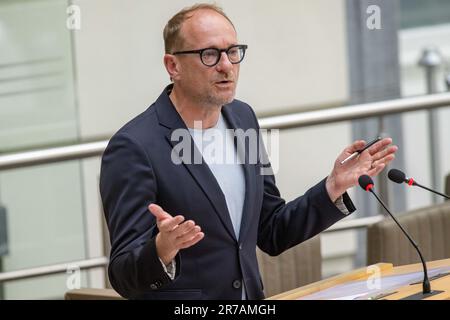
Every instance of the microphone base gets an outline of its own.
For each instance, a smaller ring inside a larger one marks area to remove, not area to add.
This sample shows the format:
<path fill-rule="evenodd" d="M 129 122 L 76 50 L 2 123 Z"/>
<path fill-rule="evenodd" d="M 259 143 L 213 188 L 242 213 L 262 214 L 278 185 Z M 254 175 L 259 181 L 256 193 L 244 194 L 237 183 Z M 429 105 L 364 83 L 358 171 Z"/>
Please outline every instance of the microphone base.
<path fill-rule="evenodd" d="M 445 291 L 439 290 L 433 290 L 429 293 L 424 294 L 423 292 L 419 292 L 415 294 L 399 299 L 400 300 L 422 300 L 427 298 L 444 292 Z"/>

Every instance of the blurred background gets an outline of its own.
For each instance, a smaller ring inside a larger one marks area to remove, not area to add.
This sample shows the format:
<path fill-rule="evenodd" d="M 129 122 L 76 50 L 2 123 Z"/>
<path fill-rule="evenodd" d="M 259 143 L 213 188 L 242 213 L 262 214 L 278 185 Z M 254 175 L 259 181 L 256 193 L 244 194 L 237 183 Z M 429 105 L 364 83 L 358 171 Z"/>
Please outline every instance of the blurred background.
<path fill-rule="evenodd" d="M 62 299 L 71 285 L 96 288 L 108 286 L 104 267 L 107 262 L 108 246 L 98 188 L 100 152 L 89 153 L 86 143 L 99 142 L 94 149 L 100 150 L 115 131 L 150 105 L 169 82 L 163 63 L 163 44 L 162 31 L 167 21 L 183 7 L 193 5 L 195 1 L 129 0 L 0 0 L 0 299 Z M 235 24 L 240 42 L 247 44 L 249 48 L 241 67 L 237 98 L 252 105 L 260 119 L 276 116 L 339 108 L 381 101 L 408 98 L 413 103 L 416 97 L 441 95 L 450 88 L 450 0 L 288 0 L 280 2 L 265 0 L 217 1 Z M 276 178 L 282 195 L 290 201 L 330 173 L 334 160 L 341 150 L 355 139 L 371 140 L 380 134 L 390 135 L 399 147 L 398 156 L 391 166 L 401 169 L 427 185 L 443 192 L 445 176 L 450 173 L 450 108 L 445 106 L 431 110 L 426 107 L 428 100 L 422 100 L 425 107 L 417 111 L 284 129 L 280 131 L 279 168 Z M 367 265 L 367 239 L 364 227 L 326 231 L 320 238 L 320 277 L 327 277 Z M 378 182 L 379 188 L 394 212 L 403 212 L 440 203 L 440 199 L 420 190 L 409 189 L 387 182 L 383 176 Z M 380 208 L 362 190 L 349 190 L 358 210 L 348 220 L 379 216 Z M 51 156 L 51 151 L 74 145 L 82 149 L 81 155 L 56 162 Z M 20 159 L 39 149 L 49 160 L 20 165 Z M 66 267 L 73 261 L 74 269 Z"/>

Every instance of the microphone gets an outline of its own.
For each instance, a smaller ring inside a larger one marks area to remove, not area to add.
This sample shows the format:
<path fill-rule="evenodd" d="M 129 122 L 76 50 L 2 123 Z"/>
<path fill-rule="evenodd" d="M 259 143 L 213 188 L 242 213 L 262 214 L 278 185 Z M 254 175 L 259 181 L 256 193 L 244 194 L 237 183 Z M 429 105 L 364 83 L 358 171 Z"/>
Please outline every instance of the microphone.
<path fill-rule="evenodd" d="M 431 293 L 431 286 L 428 277 L 427 267 L 424 259 L 420 250 L 418 246 L 402 226 L 390 211 L 384 203 L 377 195 L 374 191 L 374 183 L 371 177 L 367 175 L 363 175 L 359 177 L 358 181 L 361 188 L 368 192 L 371 192 L 398 226 L 416 250 L 419 256 L 422 263 L 424 276 L 422 288 L 424 289 L 422 291 L 424 295 Z"/>
<path fill-rule="evenodd" d="M 449 196 L 439 192 L 431 189 L 420 184 L 412 178 L 406 178 L 406 177 L 405 173 L 400 170 L 396 169 L 391 169 L 388 173 L 388 178 L 392 181 L 399 184 L 403 183 L 407 183 L 410 186 L 417 186 L 431 192 L 441 196 L 447 199 L 450 199 L 450 197 Z"/>

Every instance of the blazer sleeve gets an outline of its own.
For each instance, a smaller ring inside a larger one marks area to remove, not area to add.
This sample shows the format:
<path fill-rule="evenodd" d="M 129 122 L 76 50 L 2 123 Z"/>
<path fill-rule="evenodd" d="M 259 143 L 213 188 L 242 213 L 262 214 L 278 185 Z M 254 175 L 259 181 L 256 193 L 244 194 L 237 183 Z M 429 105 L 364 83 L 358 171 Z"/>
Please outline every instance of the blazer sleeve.
<path fill-rule="evenodd" d="M 258 236 L 257 243 L 259 248 L 268 254 L 273 256 L 278 255 L 290 248 L 316 235 L 341 219 L 347 216 L 331 201 L 325 186 L 326 178 L 311 188 L 303 195 L 287 203 L 281 196 L 276 184 L 274 174 L 266 174 L 271 171 L 270 163 L 263 143 L 261 142 L 262 149 L 260 153 L 260 169 L 264 168 L 265 176 L 264 174 L 263 200 L 258 229 Z M 344 203 L 350 213 L 354 212 L 355 208 L 348 194 L 344 192 L 343 199 Z M 259 131 L 259 127 L 256 116 L 250 106 L 248 106 L 252 112 L 256 127 Z"/>
<path fill-rule="evenodd" d="M 326 178 L 311 188 L 303 195 L 287 203 L 280 195 L 273 176 L 267 175 L 264 179 L 264 194 L 263 203 L 260 216 L 258 238 L 258 246 L 266 253 L 273 256 L 278 255 L 290 248 L 316 235 L 329 227 L 336 222 L 347 216 L 339 210 L 329 197 L 325 185 Z M 351 201 L 347 194 L 344 194 L 344 202 L 351 213 L 355 210 Z"/>
<path fill-rule="evenodd" d="M 112 138 L 102 157 L 100 180 L 100 190 L 105 216 L 110 234 L 111 246 L 110 260 L 108 269 L 109 279 L 114 289 L 125 298 L 134 298 L 146 291 L 159 289 L 171 281 L 165 272 L 158 257 L 155 244 L 155 237 L 157 233 L 156 220 L 148 209 L 148 204 L 156 202 L 157 194 L 157 184 L 150 160 L 141 146 L 131 137 L 125 133 L 119 133 Z M 178 254 L 176 258 L 177 268 L 176 278 L 181 268 Z"/>

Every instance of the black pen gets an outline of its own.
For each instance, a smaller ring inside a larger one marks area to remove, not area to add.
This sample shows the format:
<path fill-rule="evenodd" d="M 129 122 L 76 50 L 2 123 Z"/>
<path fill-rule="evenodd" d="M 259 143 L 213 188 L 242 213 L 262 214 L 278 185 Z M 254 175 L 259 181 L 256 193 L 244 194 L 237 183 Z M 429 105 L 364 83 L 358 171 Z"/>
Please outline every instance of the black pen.
<path fill-rule="evenodd" d="M 354 158 L 361 153 L 370 147 L 374 144 L 382 139 L 381 137 L 377 137 L 376 139 L 372 141 L 367 144 L 360 150 L 356 151 L 348 157 L 339 163 L 342 165 L 346 162 Z"/>

